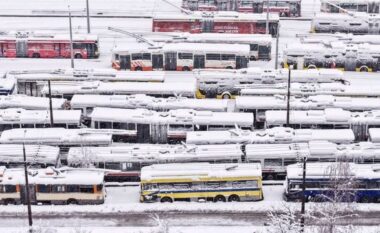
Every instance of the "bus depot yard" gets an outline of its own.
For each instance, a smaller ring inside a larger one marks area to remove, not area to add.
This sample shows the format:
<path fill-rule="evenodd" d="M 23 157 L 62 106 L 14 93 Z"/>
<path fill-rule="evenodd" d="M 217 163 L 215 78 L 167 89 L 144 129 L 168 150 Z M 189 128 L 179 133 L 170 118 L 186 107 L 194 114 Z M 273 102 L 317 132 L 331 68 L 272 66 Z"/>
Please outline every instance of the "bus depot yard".
<path fill-rule="evenodd" d="M 100 0 L 81 1 L 16 0 L 0 3 L 0 162 L 0 232 L 24 232 L 36 222 L 33 232 L 78 232 L 79 227 L 85 232 L 123 231 L 138 232 L 347 232 L 378 232 L 380 213 L 380 49 L 380 2 L 376 0 L 155 0 L 113 0 L 108 3 Z"/>

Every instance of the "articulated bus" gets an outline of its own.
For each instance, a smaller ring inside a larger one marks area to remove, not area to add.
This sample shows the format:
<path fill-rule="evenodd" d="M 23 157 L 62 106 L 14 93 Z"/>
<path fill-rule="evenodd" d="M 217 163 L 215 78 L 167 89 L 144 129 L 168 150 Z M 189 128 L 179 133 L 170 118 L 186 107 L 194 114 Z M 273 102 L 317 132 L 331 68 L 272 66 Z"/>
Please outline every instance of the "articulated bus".
<path fill-rule="evenodd" d="M 332 5 L 333 4 L 348 11 L 356 12 L 375 13 L 380 13 L 380 1 L 378 0 L 331 0 L 327 1 L 321 1 L 321 12 L 332 13 L 345 13 L 340 9 Z"/>
<path fill-rule="evenodd" d="M 133 47 L 119 48 L 114 48 L 112 56 L 112 67 L 118 70 L 145 71 L 157 70 L 180 71 L 190 71 L 194 69 L 200 69 L 204 68 L 211 69 L 221 68 L 228 69 L 238 69 L 247 67 L 250 55 L 250 46 L 247 44 L 230 44 L 192 43 L 167 43 L 160 47 L 152 47 L 141 45 L 134 45 Z"/>
<path fill-rule="evenodd" d="M 153 17 L 153 27 L 152 25 L 153 32 L 178 32 L 201 33 L 223 33 L 246 34 L 266 34 L 266 26 L 267 14 L 263 13 L 259 14 L 247 14 L 236 12 L 225 12 L 193 12 L 193 14 L 163 15 L 157 15 Z M 269 33 L 274 37 L 277 35 L 279 20 L 278 14 L 270 13 L 269 16 Z"/>
<path fill-rule="evenodd" d="M 165 39 L 159 38 L 152 40 L 157 42 L 176 43 L 207 43 L 228 44 L 225 46 L 229 46 L 231 44 L 248 44 L 250 47 L 250 60 L 271 60 L 271 56 L 272 36 L 265 34 L 236 34 L 224 33 L 222 37 L 220 34 L 210 33 L 193 34 L 187 33 L 175 35 L 169 39 Z"/>
<path fill-rule="evenodd" d="M 141 171 L 141 185 L 140 202 L 162 202 L 185 201 L 210 201 L 218 202 L 257 201 L 263 200 L 262 182 L 261 173 L 261 168 L 260 164 L 218 164 L 196 163 L 189 163 L 185 164 L 159 164 L 143 167 Z"/>
<path fill-rule="evenodd" d="M 182 0 L 182 7 L 189 10 L 194 11 L 236 11 L 244 13 L 262 13 L 268 10 L 272 13 L 279 13 L 280 16 L 291 17 L 296 17 L 301 16 L 301 0 L 269 0 L 269 8 L 267 5 L 267 0 Z"/>
<path fill-rule="evenodd" d="M 359 164 L 340 162 L 331 163 L 315 163 L 307 164 L 306 169 L 305 192 L 302 191 L 303 182 L 302 171 L 302 165 L 300 164 L 289 165 L 287 168 L 287 177 L 285 183 L 284 199 L 288 201 L 301 201 L 303 194 L 307 201 L 315 201 L 319 202 L 323 201 L 346 202 L 358 202 L 367 203 L 371 202 L 380 203 L 380 181 L 379 164 Z"/>
<path fill-rule="evenodd" d="M 17 57 L 40 58 L 71 58 L 70 39 L 67 35 L 36 35 L 25 33 L 17 33 L 14 35 L 9 34 L 4 35 L 0 35 L 0 57 L 13 58 Z M 75 58 L 82 58 L 86 59 L 99 57 L 98 40 L 98 36 L 94 35 L 81 34 L 73 34 L 73 50 Z"/>
<path fill-rule="evenodd" d="M 32 204 L 103 204 L 105 199 L 104 180 L 104 172 L 81 169 L 58 169 L 51 167 L 43 169 L 30 169 L 28 174 L 29 184 L 30 200 Z M 4 167 L 0 167 L 0 204 L 26 204 L 27 202 L 24 168 L 8 169 Z"/>

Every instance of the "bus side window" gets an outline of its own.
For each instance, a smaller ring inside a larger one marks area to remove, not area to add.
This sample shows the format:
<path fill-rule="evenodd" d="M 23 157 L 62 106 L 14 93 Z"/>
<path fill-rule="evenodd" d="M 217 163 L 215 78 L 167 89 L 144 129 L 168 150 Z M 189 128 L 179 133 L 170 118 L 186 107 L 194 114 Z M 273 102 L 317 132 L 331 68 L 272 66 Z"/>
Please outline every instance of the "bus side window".
<path fill-rule="evenodd" d="M 250 44 L 250 51 L 258 51 L 258 44 Z"/>
<path fill-rule="evenodd" d="M 94 189 L 92 185 L 82 185 L 81 187 L 80 185 L 79 191 L 82 193 L 93 193 L 94 191 Z"/>
<path fill-rule="evenodd" d="M 37 186 L 38 192 L 43 193 L 50 193 L 51 191 L 51 186 L 49 185 L 45 185 L 41 184 Z"/>

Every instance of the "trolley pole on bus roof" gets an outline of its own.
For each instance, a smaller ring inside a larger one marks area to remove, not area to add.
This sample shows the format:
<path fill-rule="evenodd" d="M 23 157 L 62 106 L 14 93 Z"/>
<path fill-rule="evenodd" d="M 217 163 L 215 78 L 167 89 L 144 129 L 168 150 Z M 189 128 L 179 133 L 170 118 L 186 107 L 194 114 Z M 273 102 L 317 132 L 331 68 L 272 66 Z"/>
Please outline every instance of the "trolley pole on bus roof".
<path fill-rule="evenodd" d="M 278 24 L 277 27 L 276 43 L 275 59 L 275 69 L 278 69 L 278 64 L 279 48 L 279 40 L 280 34 L 279 36 L 280 32 L 280 24 Z"/>
<path fill-rule="evenodd" d="M 302 186 L 302 196 L 301 211 L 300 222 L 301 228 L 301 232 L 304 232 L 305 214 L 305 205 L 306 199 L 305 195 L 306 185 L 306 164 L 307 158 L 305 157 L 303 157 L 303 169 Z"/>
<path fill-rule="evenodd" d="M 90 21 L 89 6 L 89 0 L 86 0 L 86 6 L 87 20 L 87 33 L 90 34 L 91 32 L 90 25 Z"/>
<path fill-rule="evenodd" d="M 291 77 L 291 72 L 292 66 L 291 64 L 288 68 L 288 77 L 287 94 L 287 109 L 286 122 L 286 126 L 289 127 L 290 125 L 290 118 L 289 120 L 290 116 L 290 93 Z"/>
<path fill-rule="evenodd" d="M 51 81 L 49 80 L 48 79 L 48 84 L 49 98 L 49 102 L 50 118 L 50 123 L 51 127 L 54 127 L 53 111 L 52 102 L 51 86 Z"/>
<path fill-rule="evenodd" d="M 32 218 L 32 212 L 31 208 L 30 193 L 29 184 L 27 166 L 26 155 L 25 146 L 25 142 L 23 142 L 23 153 L 24 165 L 25 181 L 25 185 L 26 197 L 28 213 L 29 233 L 33 231 L 32 227 L 33 223 Z M 24 139 L 25 137 L 26 129 L 25 131 L 24 129 Z"/>
<path fill-rule="evenodd" d="M 70 5 L 68 5 L 69 20 L 69 24 L 70 40 L 70 50 L 71 64 L 71 68 L 74 68 L 74 59 L 73 42 L 72 27 L 71 14 Z"/>
<path fill-rule="evenodd" d="M 269 34 L 269 0 L 266 0 L 267 7 L 266 10 L 266 34 Z"/>

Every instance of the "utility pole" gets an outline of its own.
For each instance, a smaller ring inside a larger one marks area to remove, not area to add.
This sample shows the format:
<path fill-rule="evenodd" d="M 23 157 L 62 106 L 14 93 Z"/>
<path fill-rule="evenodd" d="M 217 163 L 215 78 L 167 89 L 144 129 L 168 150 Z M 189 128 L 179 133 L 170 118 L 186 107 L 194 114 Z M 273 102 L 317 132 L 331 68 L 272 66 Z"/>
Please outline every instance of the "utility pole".
<path fill-rule="evenodd" d="M 289 120 L 290 116 L 290 93 L 291 77 L 291 70 L 292 66 L 289 66 L 288 69 L 288 77 L 287 94 L 287 109 L 286 122 L 286 126 L 289 127 L 290 125 L 290 118 Z"/>
<path fill-rule="evenodd" d="M 29 184 L 27 167 L 26 154 L 25 148 L 25 144 L 23 141 L 23 154 L 24 164 L 25 182 L 26 196 L 28 212 L 28 218 L 29 228 L 29 232 L 32 232 L 32 227 L 33 223 L 32 218 L 32 212 L 31 208 L 30 193 Z M 24 131 L 24 139 L 25 137 L 25 129 Z"/>
<path fill-rule="evenodd" d="M 87 20 L 87 33 L 90 34 L 91 32 L 90 25 L 90 21 L 89 6 L 89 0 L 86 0 L 86 6 Z"/>
<path fill-rule="evenodd" d="M 279 40 L 280 34 L 279 36 L 280 32 L 280 24 L 278 24 L 277 28 L 276 43 L 275 62 L 275 69 L 278 69 L 278 64 L 279 48 Z"/>
<path fill-rule="evenodd" d="M 49 97 L 49 102 L 50 118 L 50 125 L 52 129 L 54 126 L 53 112 L 52 101 L 51 86 L 51 82 L 52 81 L 48 80 Z"/>
<path fill-rule="evenodd" d="M 68 5 L 69 20 L 69 24 L 70 38 L 70 50 L 71 54 L 70 52 L 71 62 L 71 68 L 74 68 L 74 58 L 73 43 L 72 26 L 71 16 L 71 12 L 70 5 Z"/>
<path fill-rule="evenodd" d="M 303 159 L 303 172 L 302 189 L 302 196 L 301 211 L 300 222 L 301 228 L 301 232 L 304 232 L 305 214 L 305 205 L 306 199 L 305 195 L 306 183 L 306 163 L 307 159 L 305 156 Z"/>
<path fill-rule="evenodd" d="M 266 3 L 267 6 L 266 11 L 266 34 L 269 34 L 269 0 L 267 0 Z"/>

